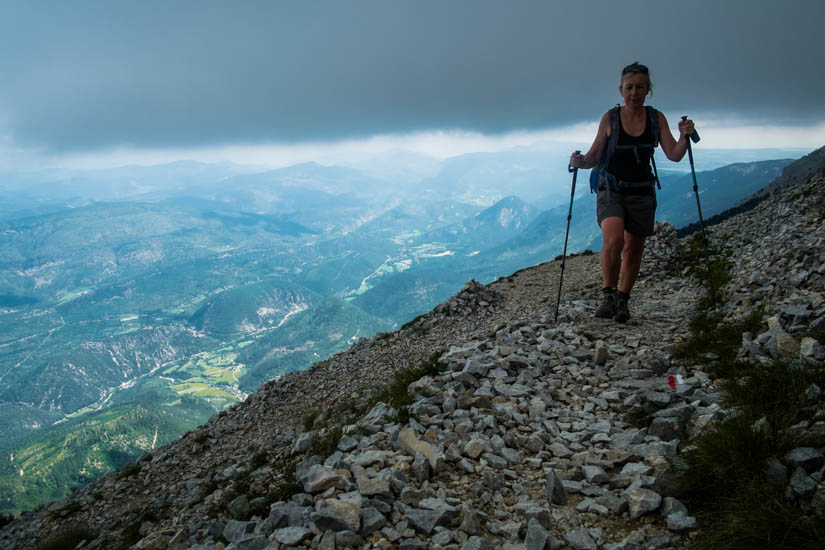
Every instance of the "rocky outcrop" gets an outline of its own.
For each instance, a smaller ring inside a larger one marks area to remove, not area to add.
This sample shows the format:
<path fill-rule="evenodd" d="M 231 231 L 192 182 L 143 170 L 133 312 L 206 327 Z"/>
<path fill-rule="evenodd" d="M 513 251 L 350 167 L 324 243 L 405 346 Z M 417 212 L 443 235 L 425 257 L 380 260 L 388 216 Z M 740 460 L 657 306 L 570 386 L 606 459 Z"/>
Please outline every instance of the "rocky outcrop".
<path fill-rule="evenodd" d="M 126 470 L 106 476 L 57 503 L 22 516 L 0 532 L 0 546 L 27 549 L 69 525 L 85 525 L 94 536 L 83 548 L 112 548 L 128 539 L 141 549 L 398 548 L 402 549 L 547 548 L 595 549 L 684 548 L 696 523 L 693 512 L 679 499 L 670 474 L 670 460 L 684 450 L 689 438 L 706 430 L 726 414 L 714 383 L 698 366 L 676 362 L 671 355 L 675 344 L 688 337 L 688 323 L 701 291 L 683 270 L 673 228 L 662 223 L 650 243 L 630 307 L 633 318 L 625 325 L 593 318 L 600 286 L 597 255 L 567 258 L 559 320 L 553 322 L 559 273 L 558 261 L 526 269 L 485 286 L 471 281 L 457 295 L 396 333 L 377 335 L 310 369 L 264 385 L 257 393 L 172 444 L 146 455 Z M 822 176 L 709 230 L 712 241 L 728 247 L 733 268 L 725 314 L 734 318 L 759 308 L 767 313 L 764 332 L 744 335 L 740 354 L 762 361 L 781 355 L 814 362 L 823 360 L 823 345 L 812 336 L 825 320 L 825 224 Z M 330 435 L 319 428 L 330 412 L 367 389 L 387 383 L 394 372 L 423 363 L 436 352 L 444 370 L 410 384 L 415 397 L 406 423 L 385 402 L 344 428 L 331 452 L 307 456 L 313 441 Z M 825 503 L 820 477 L 825 449 L 802 445 L 770 466 L 776 481 L 786 487 L 787 497 L 817 509 Z M 275 466 L 298 458 L 290 470 L 297 485 L 293 497 L 273 498 L 282 476 Z M 825 430 L 825 411 L 815 411 L 799 432 L 813 434 Z M 320 413 L 311 431 L 303 424 L 309 411 Z M 815 398 L 824 390 L 813 387 L 805 389 Z"/>

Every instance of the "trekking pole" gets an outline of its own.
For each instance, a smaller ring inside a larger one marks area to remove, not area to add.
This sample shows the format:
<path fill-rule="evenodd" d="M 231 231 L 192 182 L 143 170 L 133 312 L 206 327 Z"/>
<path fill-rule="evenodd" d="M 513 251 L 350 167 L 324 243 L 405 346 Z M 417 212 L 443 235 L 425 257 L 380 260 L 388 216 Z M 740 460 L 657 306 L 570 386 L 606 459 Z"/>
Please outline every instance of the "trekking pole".
<path fill-rule="evenodd" d="M 568 164 L 568 172 L 573 173 L 570 204 L 567 219 L 567 227 L 566 231 L 563 251 L 563 255 L 557 300 L 557 304 L 555 312 L 554 322 L 557 322 L 557 320 L 559 309 L 563 278 L 565 266 L 566 254 L 570 224 L 572 216 L 572 209 L 576 183 L 578 168 L 575 168 Z M 580 154 L 580 150 L 576 150 L 574 154 Z"/>
<path fill-rule="evenodd" d="M 698 133 L 695 130 L 687 141 L 687 148 L 693 181 L 693 188 L 696 199 L 702 240 L 703 242 L 711 296 L 712 308 L 716 309 L 715 291 L 708 249 L 708 242 L 706 236 L 700 202 L 699 195 L 699 191 L 696 177 L 692 152 L 691 140 L 695 143 L 700 140 Z M 687 119 L 687 116 L 682 116 L 683 121 Z"/>

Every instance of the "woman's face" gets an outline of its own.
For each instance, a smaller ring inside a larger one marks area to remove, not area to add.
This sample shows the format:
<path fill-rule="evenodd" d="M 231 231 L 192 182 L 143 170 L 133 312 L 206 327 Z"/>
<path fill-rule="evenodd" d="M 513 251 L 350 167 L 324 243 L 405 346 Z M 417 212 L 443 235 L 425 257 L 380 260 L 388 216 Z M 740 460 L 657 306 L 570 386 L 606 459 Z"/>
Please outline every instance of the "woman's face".
<path fill-rule="evenodd" d="M 649 91 L 648 81 L 646 75 L 639 73 L 632 73 L 623 77 L 621 82 L 620 89 L 621 94 L 627 106 L 642 106 Z"/>

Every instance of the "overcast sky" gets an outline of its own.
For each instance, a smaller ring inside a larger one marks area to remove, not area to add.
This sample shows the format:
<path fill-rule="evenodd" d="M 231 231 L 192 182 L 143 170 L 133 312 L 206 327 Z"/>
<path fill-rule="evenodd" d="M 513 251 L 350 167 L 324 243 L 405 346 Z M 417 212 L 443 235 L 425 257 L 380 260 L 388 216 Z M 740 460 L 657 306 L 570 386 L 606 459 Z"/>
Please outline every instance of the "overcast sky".
<path fill-rule="evenodd" d="M 691 114 L 700 129 L 718 127 L 720 136 L 734 132 L 722 145 L 741 142 L 741 132 L 749 132 L 754 144 L 812 147 L 825 140 L 825 48 L 822 41 L 823 0 L 557 1 L 418 0 L 332 1 L 59 1 L 0 0 L 0 157 L 9 165 L 17 158 L 96 155 L 117 151 L 194 151 L 282 145 L 294 147 L 389 136 L 472 135 L 486 138 L 587 128 L 588 132 L 606 109 L 621 100 L 618 90 L 620 68 L 636 60 L 651 66 L 655 92 L 648 102 L 664 111 L 674 127 L 679 114 Z"/>

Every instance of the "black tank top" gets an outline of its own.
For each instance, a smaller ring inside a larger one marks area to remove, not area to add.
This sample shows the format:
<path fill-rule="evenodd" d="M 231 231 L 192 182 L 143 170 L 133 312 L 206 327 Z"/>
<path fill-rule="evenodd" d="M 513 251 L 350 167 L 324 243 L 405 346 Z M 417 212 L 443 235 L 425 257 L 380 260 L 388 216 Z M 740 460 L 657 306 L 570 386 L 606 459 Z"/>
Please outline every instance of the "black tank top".
<path fill-rule="evenodd" d="M 617 147 L 607 166 L 607 171 L 621 181 L 632 182 L 642 182 L 654 180 L 650 161 L 653 151 L 651 147 L 653 140 L 652 132 L 645 115 L 645 128 L 641 135 L 636 137 L 631 136 L 624 131 L 619 112 L 618 121 L 618 146 L 646 145 L 646 147 L 639 147 L 635 149 Z"/>

